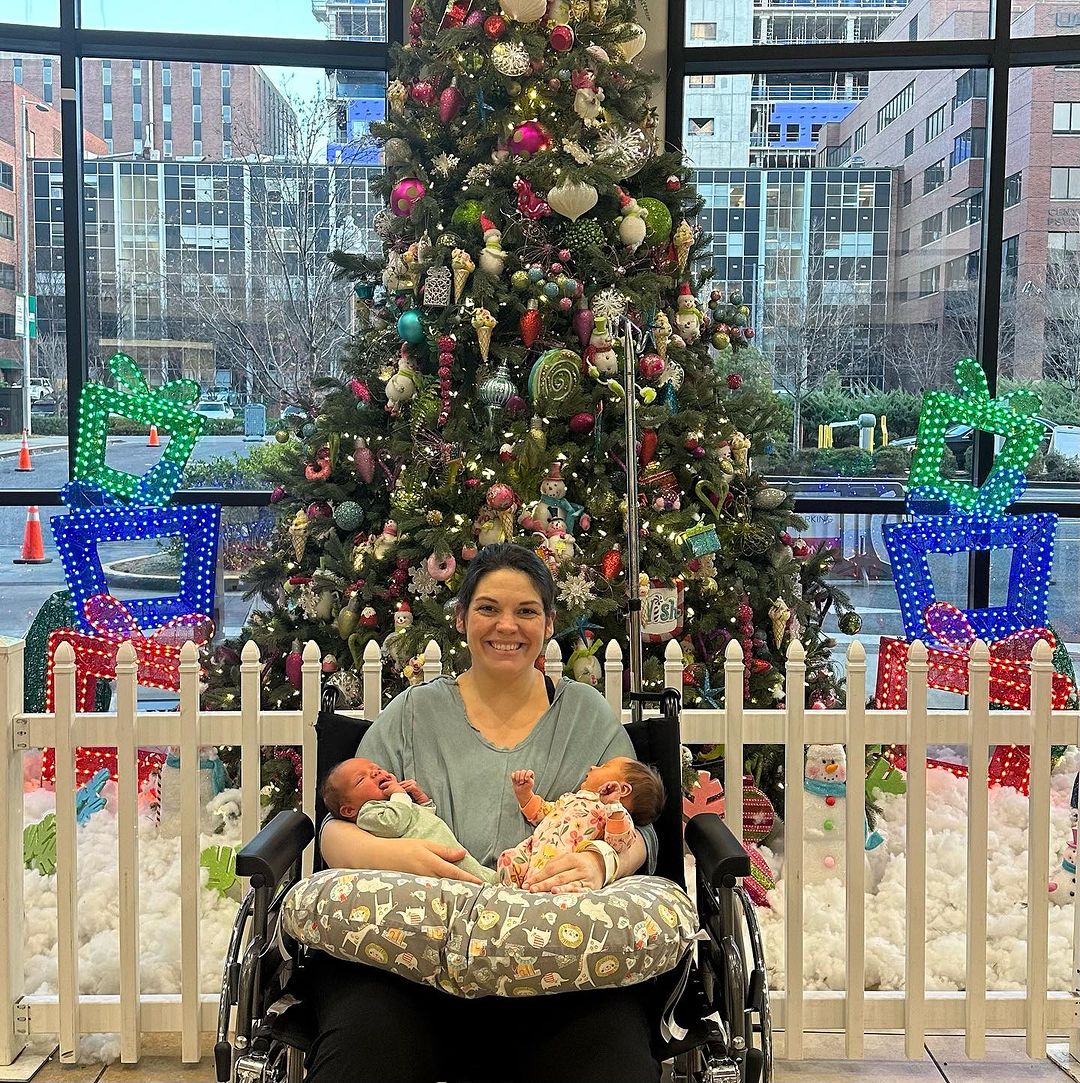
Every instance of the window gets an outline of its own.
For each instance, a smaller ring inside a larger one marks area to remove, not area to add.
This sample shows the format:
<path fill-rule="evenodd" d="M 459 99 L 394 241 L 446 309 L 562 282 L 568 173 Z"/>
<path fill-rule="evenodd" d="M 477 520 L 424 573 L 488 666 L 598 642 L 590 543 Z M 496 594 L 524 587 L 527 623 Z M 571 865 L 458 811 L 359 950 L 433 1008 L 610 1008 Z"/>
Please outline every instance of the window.
<path fill-rule="evenodd" d="M 797 124 L 785 124 L 785 143 L 798 142 L 800 138 L 800 126 Z"/>
<path fill-rule="evenodd" d="M 942 216 L 940 212 L 922 221 L 921 227 L 921 244 L 925 246 L 938 240 L 941 236 Z"/>
<path fill-rule="evenodd" d="M 915 132 L 913 128 L 907 132 L 905 136 L 904 155 L 905 158 L 909 157 L 914 151 L 914 142 Z"/>
<path fill-rule="evenodd" d="M 1080 102 L 1055 102 L 1053 110 L 1053 130 L 1055 134 L 1069 134 L 1080 133 Z"/>
<path fill-rule="evenodd" d="M 908 31 L 908 40 L 913 41 L 918 40 L 918 16 L 916 15 L 909 21 L 907 29 Z"/>
<path fill-rule="evenodd" d="M 941 107 L 927 117 L 925 123 L 925 142 L 929 143 L 940 135 L 944 130 L 946 122 L 946 106 L 942 105 Z"/>
<path fill-rule="evenodd" d="M 844 165 L 851 156 L 851 141 L 850 137 L 837 146 L 826 148 L 825 155 L 825 163 L 826 167 L 832 168 Z"/>
<path fill-rule="evenodd" d="M 985 98 L 987 93 L 988 77 L 987 69 L 969 69 L 956 80 L 953 106 L 954 110 L 974 98 Z"/>
<path fill-rule="evenodd" d="M 853 152 L 858 153 L 864 145 L 866 140 L 866 125 L 865 123 L 856 130 L 854 135 Z"/>
<path fill-rule="evenodd" d="M 900 234 L 899 249 L 898 255 L 905 255 L 911 250 L 910 237 L 911 229 L 906 229 Z"/>
<path fill-rule="evenodd" d="M 161 83 L 162 87 L 171 87 L 171 69 L 170 64 L 166 63 L 162 65 L 161 74 Z"/>
<path fill-rule="evenodd" d="M 0 313 L 0 339 L 15 339 L 15 318 L 13 314 L 4 313 Z"/>
<path fill-rule="evenodd" d="M 1070 232 L 1054 231 L 1047 234 L 1047 277 L 1050 285 L 1059 288 L 1076 288 L 1080 282 L 1080 232 Z"/>
<path fill-rule="evenodd" d="M 692 22 L 690 29 L 690 39 L 694 41 L 715 40 L 717 36 L 717 24 L 714 22 Z"/>
<path fill-rule="evenodd" d="M 1006 277 L 1015 280 L 1018 272 L 1018 246 L 1019 236 L 1015 235 L 1002 241 L 1002 271 Z"/>
<path fill-rule="evenodd" d="M 229 65 L 223 65 L 221 71 L 221 84 L 222 88 L 226 88 L 231 87 L 231 69 Z M 709 78 L 715 78 L 710 76 Z"/>
<path fill-rule="evenodd" d="M 945 288 L 949 290 L 968 289 L 978 280 L 980 260 L 980 251 L 975 251 L 949 261 L 946 265 L 945 278 Z"/>
<path fill-rule="evenodd" d="M 13 168 L 10 164 L 0 161 L 0 188 L 13 189 L 14 185 Z"/>
<path fill-rule="evenodd" d="M 688 135 L 693 136 L 712 135 L 714 130 L 714 118 L 690 118 L 688 124 Z"/>
<path fill-rule="evenodd" d="M 14 217 L 4 212 L 0 211 L 0 238 L 10 239 L 14 239 Z"/>
<path fill-rule="evenodd" d="M 46 104 L 52 104 L 54 99 L 53 96 L 53 61 L 49 59 L 42 60 L 42 76 L 43 84 L 42 97 Z"/>
<path fill-rule="evenodd" d="M 1004 207 L 1008 208 L 1019 204 L 1022 192 L 1022 173 L 1018 172 L 1006 177 L 1004 193 Z"/>
<path fill-rule="evenodd" d="M 912 179 L 904 181 L 902 193 L 902 203 L 905 208 L 910 205 L 912 201 Z"/>
<path fill-rule="evenodd" d="M 877 132 L 880 132 L 897 118 L 914 103 L 915 84 L 913 80 L 877 112 Z"/>
<path fill-rule="evenodd" d="M 922 271 L 919 277 L 919 297 L 925 297 L 938 292 L 939 286 L 939 267 L 933 267 Z"/>
<path fill-rule="evenodd" d="M 935 190 L 943 185 L 945 181 L 946 160 L 942 159 L 925 169 L 923 176 L 923 195 L 927 194 Z"/>
<path fill-rule="evenodd" d="M 0 263 L 0 288 L 14 290 L 15 288 L 15 268 L 13 264 L 4 263 Z"/>
<path fill-rule="evenodd" d="M 191 76 L 192 88 L 201 87 L 201 67 L 193 63 L 191 71 Z"/>
<path fill-rule="evenodd" d="M 192 120 L 193 124 L 200 124 L 202 121 L 202 105 L 192 105 Z"/>
<path fill-rule="evenodd" d="M 954 138 L 953 149 L 950 158 L 950 167 L 954 168 L 970 158 L 982 158 L 985 152 L 985 127 L 969 129 Z"/>
<path fill-rule="evenodd" d="M 716 79 L 715 75 L 693 75 L 688 78 L 688 85 L 693 88 L 713 88 L 716 84 Z"/>
<path fill-rule="evenodd" d="M 1053 167 L 1051 171 L 1050 199 L 1080 199 L 1080 167 Z"/>
<path fill-rule="evenodd" d="M 983 194 L 980 192 L 950 207 L 948 211 L 948 232 L 952 233 L 981 221 L 983 206 Z"/>
<path fill-rule="evenodd" d="M 112 74 L 111 61 L 105 60 L 102 63 L 102 80 L 103 86 L 111 86 L 112 82 Z"/>
<path fill-rule="evenodd" d="M 193 156 L 201 157 L 203 153 L 202 143 L 201 139 L 193 140 L 192 151 Z"/>

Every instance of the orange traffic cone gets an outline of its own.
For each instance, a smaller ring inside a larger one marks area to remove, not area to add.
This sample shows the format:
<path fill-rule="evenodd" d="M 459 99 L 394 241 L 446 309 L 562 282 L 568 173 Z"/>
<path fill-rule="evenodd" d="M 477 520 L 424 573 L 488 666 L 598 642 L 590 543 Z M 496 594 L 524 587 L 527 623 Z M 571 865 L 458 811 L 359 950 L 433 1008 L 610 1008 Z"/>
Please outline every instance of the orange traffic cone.
<path fill-rule="evenodd" d="M 150 429 L 147 447 L 160 447 L 161 445 L 158 432 L 156 425 L 151 424 Z"/>
<path fill-rule="evenodd" d="M 19 454 L 19 459 L 17 471 L 31 471 L 33 467 L 31 462 L 27 438 L 26 430 L 23 430 L 21 448 Z"/>
<path fill-rule="evenodd" d="M 42 532 L 38 506 L 29 506 L 21 552 L 20 558 L 15 558 L 13 562 L 17 564 L 42 564 L 52 562 L 52 558 L 46 557 L 44 551 Z"/>

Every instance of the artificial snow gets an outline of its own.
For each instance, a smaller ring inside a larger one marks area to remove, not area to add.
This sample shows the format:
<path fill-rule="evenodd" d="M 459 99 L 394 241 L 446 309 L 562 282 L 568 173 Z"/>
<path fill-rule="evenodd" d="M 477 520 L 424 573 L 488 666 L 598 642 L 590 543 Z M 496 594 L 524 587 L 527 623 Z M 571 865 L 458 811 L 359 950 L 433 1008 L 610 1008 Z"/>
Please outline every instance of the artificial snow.
<path fill-rule="evenodd" d="M 927 989 L 963 989 L 965 969 L 966 781 L 940 769 L 928 772 L 927 851 Z M 1027 798 L 1010 789 L 992 788 L 989 795 L 988 980 L 991 990 L 1023 989 L 1025 981 L 1027 866 Z M 110 804 L 78 829 L 78 894 L 79 984 L 82 994 L 119 993 L 118 886 L 115 784 L 104 789 Z M 903 986 L 905 930 L 905 796 L 881 795 L 878 827 L 886 843 L 867 855 L 866 932 L 867 989 L 900 990 Z M 150 817 L 143 817 L 139 826 L 141 983 L 144 994 L 180 992 L 180 839 L 166 835 Z M 807 989 L 843 989 L 845 980 L 844 886 L 837 877 L 807 888 L 802 935 Z M 57 993 L 56 878 L 27 869 L 24 876 L 26 993 Z M 207 872 L 200 869 L 200 988 L 217 993 L 237 905 L 236 900 L 205 888 Z M 1046 865 L 1047 879 L 1058 866 L 1069 832 L 1069 797 L 1080 754 L 1072 748 L 1053 774 L 1051 846 Z M 1050 906 L 1050 990 L 1069 989 L 1073 914 L 1070 906 Z M 772 987 L 784 988 L 783 883 L 769 893 L 771 908 L 759 910 Z M 115 1035 L 85 1036 L 79 1051 L 84 1059 L 111 1061 L 120 1053 Z M 25 824 L 36 822 L 55 809 L 53 792 L 34 788 L 24 795 Z M 238 817 L 223 814 L 223 831 L 201 836 L 200 845 L 239 845 Z M 767 862 L 783 878 L 782 840 L 761 848 Z M 210 804 L 226 813 L 236 811 L 235 793 L 225 793 Z"/>

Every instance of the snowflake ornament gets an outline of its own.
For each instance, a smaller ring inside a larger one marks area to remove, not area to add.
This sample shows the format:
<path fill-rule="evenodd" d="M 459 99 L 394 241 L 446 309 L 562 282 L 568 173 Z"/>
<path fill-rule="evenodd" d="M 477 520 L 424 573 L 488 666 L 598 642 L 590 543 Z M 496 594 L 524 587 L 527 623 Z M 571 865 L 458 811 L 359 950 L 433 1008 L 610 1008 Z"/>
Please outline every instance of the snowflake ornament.
<path fill-rule="evenodd" d="M 434 596 L 438 592 L 442 585 L 431 576 L 427 569 L 425 564 L 421 563 L 411 569 L 409 591 L 419 598 L 423 599 Z"/>
<path fill-rule="evenodd" d="M 593 159 L 593 155 L 579 144 L 575 141 L 567 139 L 563 141 L 563 149 L 567 153 L 580 165 L 590 165 Z"/>
<path fill-rule="evenodd" d="M 361 691 L 360 680 L 356 672 L 351 670 L 339 670 L 327 679 L 326 683 L 330 686 L 337 688 L 347 705 L 351 707 L 359 704 L 361 697 Z"/>
<path fill-rule="evenodd" d="M 479 187 L 489 182 L 493 174 L 494 168 L 491 164 L 483 163 L 478 163 L 471 168 L 466 175 L 464 182 L 466 187 Z"/>
<path fill-rule="evenodd" d="M 441 152 L 433 161 L 433 167 L 436 172 L 446 177 L 459 165 L 460 159 L 456 156 Z"/>
<path fill-rule="evenodd" d="M 315 618 L 317 614 L 318 599 L 314 585 L 311 583 L 305 583 L 301 587 L 298 593 L 298 602 L 305 619 L 311 620 Z"/>
<path fill-rule="evenodd" d="M 567 608 L 576 609 L 587 609 L 596 598 L 591 582 L 585 572 L 580 572 L 569 576 L 558 584 L 558 601 Z"/>
<path fill-rule="evenodd" d="M 591 302 L 591 306 L 594 316 L 607 318 L 609 328 L 626 314 L 628 302 L 626 296 L 614 288 L 607 288 L 594 296 Z"/>

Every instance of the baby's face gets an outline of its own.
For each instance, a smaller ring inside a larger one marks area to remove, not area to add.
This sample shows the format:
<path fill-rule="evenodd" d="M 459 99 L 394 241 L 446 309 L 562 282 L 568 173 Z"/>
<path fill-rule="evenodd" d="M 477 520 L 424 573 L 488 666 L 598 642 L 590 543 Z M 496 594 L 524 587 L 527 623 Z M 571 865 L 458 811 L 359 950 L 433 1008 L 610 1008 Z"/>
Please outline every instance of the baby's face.
<path fill-rule="evenodd" d="M 369 801 L 385 799 L 380 784 L 393 779 L 393 775 L 370 760 L 354 758 L 341 763 L 335 771 L 340 774 L 337 779 L 339 791 L 342 795 L 341 812 L 343 817 L 353 819 L 361 808 Z"/>
<path fill-rule="evenodd" d="M 603 764 L 593 766 L 586 775 L 582 788 L 598 794 L 605 783 L 614 782 L 626 787 L 629 793 L 628 785 L 625 780 L 625 768 L 629 761 L 626 757 L 616 757 Z"/>

